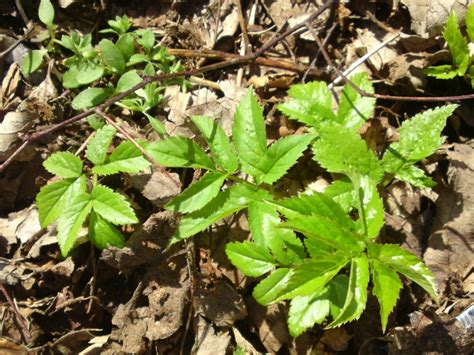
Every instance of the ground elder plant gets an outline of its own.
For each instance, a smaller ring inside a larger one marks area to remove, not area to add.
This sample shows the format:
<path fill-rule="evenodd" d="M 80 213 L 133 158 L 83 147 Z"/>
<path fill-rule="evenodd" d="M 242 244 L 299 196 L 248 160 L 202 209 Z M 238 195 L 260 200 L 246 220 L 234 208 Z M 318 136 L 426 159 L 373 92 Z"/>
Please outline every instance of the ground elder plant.
<path fill-rule="evenodd" d="M 69 152 L 60 152 L 52 154 L 42 165 L 51 173 L 56 175 L 59 179 L 43 187 L 38 194 L 36 199 L 41 226 L 45 227 L 57 220 L 57 236 L 62 255 L 67 256 L 76 244 L 80 242 L 78 236 L 84 224 L 88 226 L 88 238 L 98 249 L 103 249 L 110 245 L 120 247 L 124 246 L 124 237 L 116 226 L 137 223 L 138 219 L 126 198 L 108 187 L 100 183 L 99 179 L 103 176 L 120 173 L 136 173 L 145 169 L 149 166 L 149 162 L 143 158 L 139 149 L 129 141 L 122 142 L 109 154 L 107 153 L 116 132 L 114 128 L 107 125 L 96 131 L 88 145 L 85 156 L 92 166 L 86 172 L 81 158 Z"/>
<path fill-rule="evenodd" d="M 381 158 L 371 151 L 357 131 L 374 111 L 375 99 L 360 96 L 349 84 L 344 87 L 337 112 L 333 112 L 331 92 L 323 81 L 293 86 L 289 91 L 290 100 L 278 106 L 281 112 L 307 125 L 307 133 L 279 139 L 268 147 L 262 109 L 251 89 L 238 105 L 233 124 L 231 141 L 216 122 L 206 117 L 192 117 L 193 121 L 209 148 L 210 156 L 193 140 L 183 137 L 174 137 L 150 143 L 146 150 L 161 164 L 168 167 L 199 168 L 206 171 L 204 175 L 166 205 L 166 209 L 183 214 L 171 245 L 203 231 L 217 222 L 241 210 L 247 211 L 252 240 L 228 243 L 226 252 L 231 262 L 247 276 L 263 278 L 254 289 L 253 296 L 262 305 L 283 301 L 290 301 L 288 324 L 292 335 L 297 336 L 314 325 L 324 323 L 329 329 L 359 318 L 365 307 L 370 288 L 379 301 L 382 330 L 386 329 L 389 315 L 395 306 L 402 286 L 400 275 L 416 283 L 437 300 L 436 286 L 432 273 L 416 256 L 396 245 L 378 243 L 377 238 L 384 223 L 384 206 L 378 190 L 394 179 L 402 180 L 419 187 L 433 187 L 433 181 L 415 164 L 434 153 L 444 140 L 440 135 L 448 117 L 453 113 L 457 105 L 448 105 L 425 111 L 405 121 L 399 129 L 400 139 L 390 145 Z M 308 147 L 319 165 L 338 178 L 323 192 L 306 191 L 297 196 L 282 198 L 273 193 L 272 185 L 280 180 Z M 364 73 L 351 78 L 357 85 L 370 93 L 374 90 Z"/>

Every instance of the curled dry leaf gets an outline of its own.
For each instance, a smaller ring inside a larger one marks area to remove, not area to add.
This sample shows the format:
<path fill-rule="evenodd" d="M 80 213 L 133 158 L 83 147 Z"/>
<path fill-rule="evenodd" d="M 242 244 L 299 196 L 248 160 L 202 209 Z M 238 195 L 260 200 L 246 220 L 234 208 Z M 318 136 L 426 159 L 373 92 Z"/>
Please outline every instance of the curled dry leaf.
<path fill-rule="evenodd" d="M 32 125 L 32 121 L 34 117 L 33 113 L 26 111 L 20 112 L 11 112 L 7 113 L 4 119 L 0 124 L 0 161 L 3 161 L 7 159 L 9 155 L 20 141 L 19 138 L 19 134 L 26 132 Z"/>

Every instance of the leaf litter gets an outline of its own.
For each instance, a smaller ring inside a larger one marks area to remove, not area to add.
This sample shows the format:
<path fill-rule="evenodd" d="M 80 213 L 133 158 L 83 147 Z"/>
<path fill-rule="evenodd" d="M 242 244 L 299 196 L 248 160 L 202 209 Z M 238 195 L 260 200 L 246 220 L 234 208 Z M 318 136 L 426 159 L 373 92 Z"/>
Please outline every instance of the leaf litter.
<path fill-rule="evenodd" d="M 396 354 L 411 351 L 443 351 L 455 349 L 466 354 L 473 343 L 452 320 L 473 301 L 472 250 L 473 246 L 472 203 L 472 138 L 462 120 L 456 128 L 458 135 L 446 132 L 452 144 L 427 167 L 439 183 L 431 196 L 404 183 L 393 185 L 384 202 L 388 205 L 387 226 L 382 235 L 385 241 L 396 242 L 422 257 L 434 273 L 442 294 L 440 314 L 433 312 L 433 306 L 412 283 L 405 289 L 388 335 L 365 333 L 359 329 L 375 326 L 372 315 L 379 311 L 370 306 L 359 321 L 331 331 L 318 326 L 294 340 L 288 332 L 286 321 L 288 308 L 284 303 L 261 307 L 249 296 L 255 282 L 230 266 L 221 239 L 242 241 L 249 236 L 244 216 L 236 221 L 229 217 L 218 227 L 206 231 L 193 243 L 167 249 L 167 243 L 180 219 L 176 214 L 158 210 L 181 191 L 177 180 L 187 186 L 192 174 L 175 171 L 166 174 L 161 171 L 127 175 L 124 180 L 144 222 L 141 226 L 123 228 L 128 237 L 124 249 L 109 247 L 100 254 L 85 244 L 80 245 L 74 255 L 62 260 L 55 241 L 57 232 L 54 226 L 42 231 L 38 223 L 36 209 L 19 197 L 24 183 L 11 168 L 0 175 L 5 191 L 0 198 L 1 281 L 18 306 L 20 313 L 28 322 L 32 338 L 26 342 L 10 305 L 2 300 L 1 309 L 5 326 L 2 332 L 2 350 L 19 351 L 90 353 L 177 353 L 222 354 L 243 349 L 248 353 L 340 353 L 370 349 L 370 353 L 377 353 L 377 346 Z M 329 38 L 330 50 L 342 67 L 348 67 L 391 35 L 379 23 L 398 31 L 410 32 L 361 64 L 357 70 L 369 72 L 373 81 L 385 80 L 399 94 L 440 90 L 420 70 L 432 55 L 441 49 L 439 43 L 426 37 L 439 34 L 446 17 L 441 13 L 454 6 L 464 6 L 462 1 L 438 1 L 431 3 L 402 0 L 407 9 L 382 6 L 375 10 L 376 22 L 361 16 L 357 4 L 339 6 L 342 31 Z M 195 84 L 188 93 L 171 86 L 165 91 L 165 128 L 170 135 L 196 136 L 189 119 L 194 115 L 209 116 L 221 124 L 229 136 L 236 106 L 245 92 L 245 85 L 253 83 L 261 100 L 271 105 L 282 100 L 289 85 L 299 80 L 284 70 L 250 67 L 245 69 L 243 85 L 238 85 L 234 72 L 215 71 L 206 78 L 219 85 L 221 91 Z M 229 1 L 205 1 L 191 5 L 179 2 L 157 14 L 146 1 L 137 7 L 109 4 L 102 9 L 111 15 L 129 13 L 138 26 L 153 26 L 165 45 L 172 47 L 219 49 L 234 53 L 234 43 L 241 40 L 237 5 Z M 18 68 L 24 47 L 22 43 L 7 58 L 0 58 L 4 67 L 0 121 L 0 158 L 6 160 L 14 146 L 19 144 L 21 135 L 47 121 L 60 121 L 69 115 L 68 109 L 57 104 L 64 92 L 58 91 L 56 74 L 45 70 L 32 80 L 21 81 Z M 313 2 L 278 0 L 244 8 L 246 16 L 258 12 L 249 37 L 257 46 L 278 33 L 288 22 L 297 23 L 315 8 Z M 389 106 L 385 103 L 376 110 L 384 119 L 375 118 L 365 125 L 367 142 L 372 139 L 377 151 L 382 152 L 380 134 L 392 135 L 399 120 L 421 110 L 402 102 Z M 276 47 L 271 56 L 309 65 L 318 51 L 311 33 L 291 37 Z M 38 145 L 39 152 L 49 156 L 53 146 L 79 147 L 84 139 L 85 126 L 80 124 L 66 129 L 66 140 Z M 60 1 L 63 11 L 84 11 L 89 18 L 96 16 L 79 1 Z M 38 154 L 31 152 L 16 159 L 16 171 L 22 171 Z M 127 117 L 123 126 L 143 137 L 145 132 Z M 18 28 L 15 10 L 5 17 Z M 184 60 L 187 65 L 202 65 L 206 60 Z M 33 171 L 29 179 L 46 176 L 44 171 Z M 89 25 L 72 22 L 66 17 L 65 24 L 71 27 Z M 289 174 L 308 175 L 301 167 Z M 112 185 L 123 186 L 123 182 L 109 178 Z M 283 189 L 290 189 L 291 182 L 283 182 Z M 335 78 L 324 74 L 329 83 Z"/>

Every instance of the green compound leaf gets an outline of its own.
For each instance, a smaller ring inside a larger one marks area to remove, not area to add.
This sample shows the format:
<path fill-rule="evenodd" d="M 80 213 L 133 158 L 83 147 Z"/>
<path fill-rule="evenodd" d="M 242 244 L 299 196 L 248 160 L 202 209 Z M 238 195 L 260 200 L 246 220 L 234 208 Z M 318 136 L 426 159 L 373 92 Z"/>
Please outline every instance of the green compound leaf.
<path fill-rule="evenodd" d="M 281 221 L 277 212 L 274 207 L 263 201 L 252 201 L 248 207 L 248 220 L 252 238 L 256 244 L 270 251 L 278 262 L 283 265 L 292 265 L 302 261 L 305 256 L 305 251 L 303 245 L 294 232 L 288 229 L 281 228 Z"/>
<path fill-rule="evenodd" d="M 314 159 L 322 166 L 331 172 L 343 173 L 350 177 L 356 175 L 368 175 L 374 182 L 379 182 L 383 175 L 383 171 L 377 158 L 372 151 L 369 150 L 364 140 L 352 129 L 340 126 L 336 124 L 324 125 L 319 129 L 320 136 L 313 144 Z"/>
<path fill-rule="evenodd" d="M 264 173 L 257 178 L 257 182 L 271 184 L 278 180 L 295 164 L 297 160 L 306 149 L 308 145 L 314 137 L 310 135 L 294 135 L 280 139 L 271 145 L 271 146 L 266 153 L 263 159 L 258 165 L 258 169 Z"/>
<path fill-rule="evenodd" d="M 38 11 L 38 16 L 41 22 L 47 26 L 48 27 L 53 27 L 53 23 L 55 14 L 54 8 L 50 0 L 41 0 Z"/>
<path fill-rule="evenodd" d="M 399 296 L 400 291 L 402 287 L 402 283 L 396 272 L 390 269 L 377 260 L 372 260 L 372 275 L 374 287 L 373 292 L 377 298 L 380 305 L 380 313 L 383 333 L 385 332 L 389 316 L 395 306 Z"/>
<path fill-rule="evenodd" d="M 207 172 L 202 178 L 191 185 L 180 194 L 171 200 L 165 207 L 169 210 L 176 212 L 185 213 L 193 212 L 202 208 L 214 198 L 219 192 L 227 176 L 228 175 L 218 172 Z"/>
<path fill-rule="evenodd" d="M 342 227 L 334 219 L 319 215 L 292 215 L 282 225 L 282 226 L 303 234 L 308 238 L 316 241 L 323 245 L 322 249 L 334 248 L 349 255 L 355 252 L 360 252 L 364 247 L 364 243 L 352 232 Z"/>
<path fill-rule="evenodd" d="M 132 70 L 127 72 L 121 76 L 117 83 L 116 92 L 117 93 L 122 93 L 136 85 L 142 82 L 143 80 L 138 74 L 136 70 Z"/>
<path fill-rule="evenodd" d="M 350 212 L 352 208 L 357 206 L 357 197 L 354 188 L 353 184 L 348 178 L 344 178 L 335 181 L 324 190 L 324 195 L 329 197 L 337 203 L 342 209 L 346 213 Z"/>
<path fill-rule="evenodd" d="M 106 220 L 114 224 L 120 225 L 127 224 L 133 224 L 139 222 L 133 210 L 130 205 L 121 194 L 115 192 L 111 189 L 102 185 L 96 185 L 92 190 L 91 195 L 92 207 L 94 211 Z"/>
<path fill-rule="evenodd" d="M 30 51 L 23 57 L 20 68 L 23 75 L 28 76 L 34 72 L 39 69 L 43 62 L 43 58 L 47 51 L 43 49 L 39 49 L 41 50 L 34 50 Z"/>
<path fill-rule="evenodd" d="M 336 117 L 332 111 L 332 95 L 325 82 L 316 82 L 294 85 L 288 90 L 288 94 L 292 99 L 285 103 L 278 105 L 279 110 L 291 118 L 299 121 L 312 127 L 318 127 L 320 123 L 326 120 L 337 121 Z"/>
<path fill-rule="evenodd" d="M 294 216 L 298 217 L 301 215 L 318 215 L 322 217 L 325 217 L 336 222 L 342 227 L 349 230 L 353 228 L 353 221 L 341 207 L 341 206 L 332 199 L 324 194 L 318 192 L 314 192 L 310 195 L 302 195 L 278 201 L 276 204 L 283 215 L 289 218 Z"/>
<path fill-rule="evenodd" d="M 235 266 L 247 276 L 256 277 L 260 276 L 273 269 L 275 265 L 275 261 L 267 250 L 263 247 L 249 241 L 245 241 L 241 243 L 237 242 L 226 244 L 226 253 L 229 259 L 232 263 Z"/>
<path fill-rule="evenodd" d="M 384 209 L 383 202 L 378 192 L 376 183 L 366 176 L 357 176 L 353 178 L 354 188 L 358 198 L 357 203 L 357 208 L 359 212 L 359 218 L 357 224 L 364 235 L 369 239 L 373 239 L 377 237 L 384 224 Z"/>
<path fill-rule="evenodd" d="M 433 188 L 436 184 L 431 178 L 426 176 L 423 170 L 417 167 L 412 165 L 408 165 L 403 167 L 397 171 L 396 177 L 400 180 L 407 182 L 417 187 L 422 188 Z"/>
<path fill-rule="evenodd" d="M 40 223 L 43 228 L 50 224 L 60 217 L 66 205 L 70 203 L 74 198 L 76 196 L 86 192 L 86 179 L 84 175 L 82 175 L 77 178 L 64 179 L 47 185 L 41 188 L 40 192 L 37 194 L 36 199 Z"/>
<path fill-rule="evenodd" d="M 260 178 L 262 174 L 259 165 L 264 158 L 267 150 L 266 145 L 266 136 L 265 125 L 262 111 L 252 90 L 249 90 L 239 104 L 236 111 L 233 127 L 233 137 L 238 156 L 242 166 L 242 172 L 246 173 L 252 176 L 256 179 Z"/>
<path fill-rule="evenodd" d="M 344 306 L 349 285 L 349 277 L 344 274 L 339 274 L 328 283 L 328 296 L 331 302 L 330 309 L 331 318 L 335 319 L 337 318 Z"/>
<path fill-rule="evenodd" d="M 280 301 L 293 298 L 296 296 L 308 296 L 322 289 L 331 279 L 335 277 L 340 270 L 348 263 L 349 259 L 345 255 L 339 254 L 333 254 L 335 255 L 330 255 L 325 258 L 311 259 L 307 259 L 302 263 L 294 267 L 290 279 L 286 285 L 288 286 L 275 294 L 275 301 Z"/>
<path fill-rule="evenodd" d="M 366 307 L 367 297 L 367 291 L 369 280 L 369 265 L 367 257 L 364 255 L 352 259 L 349 280 L 349 285 L 348 287 L 344 305 L 342 309 L 338 315 L 328 327 L 329 328 L 333 328 L 359 318 Z"/>
<path fill-rule="evenodd" d="M 303 333 L 305 330 L 323 322 L 330 312 L 330 304 L 326 288 L 322 293 L 317 291 L 314 295 L 302 296 L 297 296 L 291 300 L 288 318 L 288 327 L 292 336 L 296 337 Z"/>
<path fill-rule="evenodd" d="M 270 197 L 268 193 L 262 190 L 257 189 L 247 184 L 239 183 L 221 192 L 203 208 L 186 215 L 182 218 L 175 234 L 169 244 L 173 244 L 179 241 L 194 235 L 202 231 L 218 221 L 226 217 L 247 207 L 250 202 L 255 200 L 259 200 Z"/>
<path fill-rule="evenodd" d="M 377 259 L 387 267 L 397 272 L 402 274 L 409 279 L 416 283 L 429 293 L 432 298 L 438 302 L 438 298 L 436 290 L 436 282 L 434 276 L 425 264 L 413 254 L 401 248 L 400 246 L 391 244 L 378 245 L 374 244 L 369 244 L 369 254 L 373 259 Z"/>
<path fill-rule="evenodd" d="M 58 152 L 51 155 L 48 159 L 43 162 L 43 165 L 47 171 L 55 175 L 65 178 L 73 178 L 78 177 L 82 174 L 83 164 L 80 158 L 69 152 Z"/>
<path fill-rule="evenodd" d="M 192 140 L 184 137 L 175 136 L 167 139 L 154 142 L 148 145 L 146 149 L 148 153 L 152 157 L 160 164 L 167 167 L 183 167 L 204 168 L 208 170 L 215 170 L 214 163 L 209 158 L 199 145 Z"/>
<path fill-rule="evenodd" d="M 209 146 L 212 156 L 219 166 L 229 173 L 234 173 L 238 167 L 238 161 L 236 155 L 235 150 L 224 131 L 215 121 L 210 118 L 202 116 L 193 116 L 192 120 L 199 130 Z"/>
<path fill-rule="evenodd" d="M 117 73 L 123 73 L 125 69 L 126 62 L 124 56 L 121 51 L 111 40 L 104 39 L 99 42 L 99 48 L 102 54 L 102 58 L 105 64 L 111 68 Z"/>
<path fill-rule="evenodd" d="M 72 107 L 76 110 L 87 109 L 98 105 L 102 103 L 106 100 L 109 95 L 109 90 L 103 88 L 99 88 L 93 87 L 95 88 L 88 88 L 81 92 L 76 96 L 72 102 Z"/>
<path fill-rule="evenodd" d="M 452 12 L 447 21 L 443 33 L 443 35 L 447 43 L 451 53 L 453 57 L 453 64 L 457 67 L 459 75 L 463 75 L 466 71 L 470 61 L 470 56 L 466 38 L 462 34 L 459 28 L 457 16 L 455 12 Z"/>
<path fill-rule="evenodd" d="M 130 141 L 124 141 L 115 149 L 103 165 L 97 165 L 92 168 L 92 172 L 99 175 L 109 175 L 121 172 L 128 173 L 137 173 L 146 169 L 150 164 L 150 162 L 144 158 L 140 150 Z"/>
<path fill-rule="evenodd" d="M 459 105 L 446 105 L 425 111 L 404 122 L 399 130 L 400 137 L 399 141 L 391 144 L 385 153 L 382 160 L 382 166 L 386 171 L 395 175 L 402 180 L 410 179 L 410 175 L 414 176 L 415 180 L 423 178 L 419 171 L 409 170 L 403 172 L 398 176 L 398 172 L 415 163 L 429 156 L 435 152 L 444 141 L 444 138 L 440 136 L 442 131 L 445 126 L 447 119 Z"/>
<path fill-rule="evenodd" d="M 106 125 L 101 128 L 97 130 L 87 146 L 86 157 L 95 165 L 99 165 L 103 164 L 106 158 L 108 149 L 116 132 L 114 127 Z"/>
<path fill-rule="evenodd" d="M 274 302 L 277 298 L 287 287 L 293 272 L 290 268 L 279 268 L 273 272 L 266 278 L 259 283 L 255 288 L 253 292 L 253 296 L 258 303 L 264 306 Z"/>
<path fill-rule="evenodd" d="M 339 123 L 344 126 L 356 130 L 362 126 L 368 119 L 372 117 L 375 107 L 376 98 L 366 97 L 362 97 L 350 84 L 345 84 L 342 92 L 339 106 L 337 116 Z M 369 81 L 367 73 L 363 72 L 352 76 L 351 81 L 357 86 L 366 92 L 370 93 L 374 93 L 374 89 L 372 83 Z"/>
<path fill-rule="evenodd" d="M 59 219 L 57 228 L 58 232 L 57 236 L 62 255 L 66 257 L 74 246 L 78 234 L 91 210 L 92 206 L 90 199 L 90 195 L 86 193 L 80 193 L 71 200 L 67 201 L 66 208 L 63 210 Z"/>
<path fill-rule="evenodd" d="M 90 240 L 95 246 L 101 250 L 105 249 L 109 246 L 113 246 L 121 248 L 125 245 L 124 237 L 120 231 L 111 224 L 104 219 L 99 215 L 93 211 L 91 214 L 89 224 L 89 232 L 88 236 Z"/>

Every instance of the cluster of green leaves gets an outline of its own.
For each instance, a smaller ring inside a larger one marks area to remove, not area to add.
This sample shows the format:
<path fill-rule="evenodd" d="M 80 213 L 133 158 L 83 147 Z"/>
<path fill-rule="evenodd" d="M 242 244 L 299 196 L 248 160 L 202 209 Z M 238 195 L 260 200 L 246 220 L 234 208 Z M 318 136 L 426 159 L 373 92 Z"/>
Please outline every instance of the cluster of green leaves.
<path fill-rule="evenodd" d="M 467 34 L 470 40 L 468 45 L 468 40 L 462 33 L 459 26 L 457 16 L 455 12 L 452 12 L 447 21 L 443 32 L 443 36 L 447 44 L 452 55 L 452 65 L 429 66 L 425 71 L 427 75 L 435 77 L 439 79 L 451 79 L 457 76 L 470 78 L 471 86 L 474 87 L 474 66 L 472 66 L 474 35 L 474 4 L 471 4 L 468 8 L 465 19 Z"/>
<path fill-rule="evenodd" d="M 399 273 L 418 284 L 436 299 L 435 281 L 430 271 L 416 256 L 396 245 L 381 245 L 376 240 L 384 223 L 384 206 L 378 190 L 395 177 L 421 187 L 428 187 L 434 184 L 415 163 L 432 154 L 444 140 L 440 136 L 447 119 L 457 106 L 449 105 L 426 111 L 404 122 L 399 131 L 400 140 L 390 145 L 381 159 L 369 148 L 357 131 L 374 112 L 375 99 L 360 96 L 349 84 L 344 87 L 337 112 L 333 113 L 331 92 L 323 81 L 293 86 L 289 91 L 290 100 L 278 106 L 280 111 L 308 126 L 308 133 L 279 139 L 268 147 L 262 109 L 250 89 L 237 108 L 230 140 L 216 122 L 206 117 L 191 117 L 209 148 L 210 156 L 193 140 L 183 137 L 174 137 L 150 143 L 147 150 L 160 164 L 170 167 L 188 167 L 208 170 L 203 176 L 167 204 L 166 209 L 184 214 L 172 240 L 172 244 L 201 232 L 215 223 L 241 210 L 247 209 L 252 240 L 228 243 L 226 250 L 229 260 L 247 276 L 260 277 L 269 273 L 254 289 L 253 295 L 260 304 L 265 305 L 290 299 L 289 328 L 295 336 L 317 323 L 323 323 L 329 316 L 333 320 L 326 327 L 335 327 L 358 318 L 365 308 L 370 281 L 374 295 L 379 299 L 382 328 L 386 328 L 389 315 L 396 304 L 402 284 Z M 308 146 L 319 165 L 339 177 L 323 193 L 308 191 L 297 196 L 282 198 L 273 193 L 272 187 L 298 160 Z M 365 74 L 358 74 L 351 79 L 366 91 L 372 92 L 373 88 Z M 251 179 L 242 179 L 247 174 Z"/>
<path fill-rule="evenodd" d="M 82 35 L 77 32 L 73 32 L 69 35 L 62 35 L 59 40 L 54 38 L 55 31 L 57 26 L 53 23 L 55 14 L 50 0 L 41 0 L 38 13 L 41 21 L 47 26 L 50 40 L 47 47 L 31 51 L 25 56 L 21 66 L 24 75 L 29 75 L 41 67 L 44 57 L 48 51 L 52 53 L 54 44 L 58 44 L 69 52 L 69 56 L 62 61 L 65 70 L 62 79 L 62 85 L 68 89 L 79 89 L 84 86 L 89 86 L 75 97 L 72 103 L 73 108 L 77 110 L 85 109 L 99 105 L 109 98 L 126 91 L 142 81 L 141 75 L 150 76 L 154 75 L 158 72 L 165 73 L 181 72 L 182 67 L 175 57 L 168 54 L 167 49 L 157 44 L 154 33 L 149 29 L 142 29 L 131 31 L 132 24 L 126 16 L 121 17 L 108 21 L 109 28 L 99 32 L 113 36 L 114 40 L 104 38 L 96 45 L 92 45 L 92 34 Z M 141 112 L 147 117 L 152 127 L 156 129 L 160 134 L 166 134 L 163 125 L 148 112 L 158 105 L 163 99 L 161 93 L 164 88 L 152 83 L 121 100 L 117 104 L 134 112 Z M 186 87 L 187 83 L 184 79 L 175 79 L 164 83 L 166 85 L 176 81 Z"/>
<path fill-rule="evenodd" d="M 112 126 L 104 126 L 97 130 L 87 146 L 86 157 L 93 165 L 85 174 L 82 159 L 69 152 L 58 152 L 51 155 L 43 164 L 49 172 L 61 178 L 43 187 L 38 194 L 36 199 L 41 226 L 45 227 L 57 220 L 57 238 L 63 256 L 67 256 L 78 241 L 78 236 L 84 224 L 88 219 L 88 236 L 91 242 L 100 249 L 104 249 L 109 245 L 120 247 L 124 246 L 124 237 L 114 225 L 121 225 L 137 223 L 138 219 L 124 196 L 103 185 L 98 182 L 99 177 L 119 173 L 136 173 L 145 169 L 149 166 L 149 162 L 143 157 L 139 149 L 129 141 L 122 142 L 109 154 L 107 153 L 116 132 Z"/>

